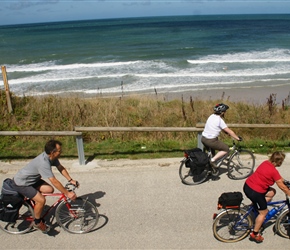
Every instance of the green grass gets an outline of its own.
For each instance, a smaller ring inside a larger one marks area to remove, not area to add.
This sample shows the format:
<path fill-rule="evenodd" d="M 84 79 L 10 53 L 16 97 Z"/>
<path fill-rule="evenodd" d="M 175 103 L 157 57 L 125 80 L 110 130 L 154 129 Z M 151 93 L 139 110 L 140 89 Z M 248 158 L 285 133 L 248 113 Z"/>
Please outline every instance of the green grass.
<path fill-rule="evenodd" d="M 204 100 L 188 98 L 190 100 L 167 100 L 162 96 L 135 96 L 115 98 L 86 98 L 53 96 L 37 97 L 17 97 L 12 95 L 13 112 L 9 113 L 6 104 L 5 92 L 0 92 L 0 131 L 72 131 L 76 126 L 95 127 L 193 127 L 200 122 L 205 123 L 215 104 L 222 101 L 231 106 L 225 117 L 226 123 L 251 124 L 290 124 L 289 97 L 285 97 L 285 101 L 281 104 L 276 103 L 272 95 L 271 101 L 260 105 L 240 102 L 232 102 L 221 99 L 213 100 Z M 128 158 L 128 159 L 174 157 L 183 157 L 183 149 L 189 149 L 197 146 L 197 133 L 189 132 L 83 132 L 85 157 L 94 156 L 100 159 Z M 78 157 L 76 141 L 73 136 L 62 136 L 53 138 L 45 136 L 2 136 L 0 142 L 0 160 L 32 158 L 42 152 L 46 141 L 50 139 L 57 139 L 63 141 L 63 152 L 62 157 L 73 158 Z M 281 150 L 289 152 L 290 133 L 289 129 L 248 129 L 233 129 L 236 133 L 244 138 L 243 146 L 257 153 L 268 154 L 276 150 Z M 219 138 L 230 145 L 232 140 L 227 136 L 223 135 Z"/>

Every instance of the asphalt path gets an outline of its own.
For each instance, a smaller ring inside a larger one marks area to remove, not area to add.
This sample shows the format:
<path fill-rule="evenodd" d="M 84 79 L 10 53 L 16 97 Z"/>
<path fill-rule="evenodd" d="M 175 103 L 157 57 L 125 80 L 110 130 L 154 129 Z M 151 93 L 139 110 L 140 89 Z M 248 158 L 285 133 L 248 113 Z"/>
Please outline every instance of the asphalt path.
<path fill-rule="evenodd" d="M 232 191 L 242 191 L 244 180 L 233 181 L 227 177 L 225 169 L 221 169 L 220 179 L 216 181 L 209 180 L 202 184 L 195 186 L 188 186 L 181 183 L 178 173 L 181 158 L 173 158 L 171 159 L 145 160 L 128 160 L 102 161 L 94 160 L 85 166 L 78 166 L 77 159 L 71 160 L 61 160 L 62 164 L 67 167 L 73 178 L 78 180 L 81 184 L 77 192 L 77 196 L 88 197 L 97 207 L 100 214 L 100 220 L 95 230 L 89 233 L 80 235 L 67 233 L 57 225 L 53 217 L 49 217 L 53 230 L 48 234 L 43 234 L 39 231 L 34 231 L 21 235 L 10 235 L 0 230 L 1 249 L 234 249 L 289 249 L 289 240 L 274 234 L 272 226 L 267 227 L 264 232 L 265 241 L 258 245 L 247 238 L 237 243 L 224 243 L 215 239 L 212 230 L 212 214 L 217 212 L 217 200 L 221 193 Z M 12 161 L 14 162 L 0 162 L 0 181 L 13 176 L 18 169 L 27 162 Z M 286 160 L 279 170 L 283 177 L 290 180 L 290 154 L 287 154 Z M 267 156 L 257 156 L 256 165 L 267 159 Z M 284 199 L 282 191 L 278 190 L 276 199 Z M 65 183 L 64 178 L 55 173 L 58 178 Z M 47 204 L 52 204 L 53 198 L 47 199 Z M 244 203 L 250 203 L 244 196 Z"/>

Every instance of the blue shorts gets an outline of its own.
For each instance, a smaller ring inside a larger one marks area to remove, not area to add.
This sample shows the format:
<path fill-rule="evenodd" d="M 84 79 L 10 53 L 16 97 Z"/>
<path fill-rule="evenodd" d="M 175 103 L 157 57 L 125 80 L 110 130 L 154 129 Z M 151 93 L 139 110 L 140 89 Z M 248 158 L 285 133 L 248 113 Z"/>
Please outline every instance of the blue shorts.
<path fill-rule="evenodd" d="M 255 208 L 259 210 L 263 210 L 267 209 L 267 202 L 265 196 L 267 192 L 265 193 L 261 193 L 257 192 L 252 189 L 245 183 L 243 189 L 243 190 L 245 194 L 252 202 Z"/>

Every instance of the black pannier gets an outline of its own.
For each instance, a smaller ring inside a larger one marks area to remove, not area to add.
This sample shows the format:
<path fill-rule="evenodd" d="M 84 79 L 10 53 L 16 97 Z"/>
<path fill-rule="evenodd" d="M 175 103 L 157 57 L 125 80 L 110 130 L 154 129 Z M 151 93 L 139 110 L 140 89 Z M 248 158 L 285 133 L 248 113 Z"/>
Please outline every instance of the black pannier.
<path fill-rule="evenodd" d="M 202 173 L 205 169 L 209 161 L 208 155 L 199 148 L 193 148 L 195 149 L 187 150 L 184 152 L 188 155 L 188 159 L 185 163 L 186 167 L 191 169 L 192 174 L 194 175 L 198 175 Z"/>
<path fill-rule="evenodd" d="M 19 215 L 19 210 L 21 207 L 24 201 L 24 197 L 14 190 L 12 186 L 11 187 L 12 180 L 8 178 L 3 181 L 3 184 L 0 199 L 0 220 L 7 222 L 15 222 L 17 219 Z"/>
<path fill-rule="evenodd" d="M 243 199 L 243 194 L 240 192 L 224 192 L 226 193 L 222 193 L 218 200 L 218 206 L 222 207 L 223 208 L 236 207 L 240 207 L 241 204 Z"/>

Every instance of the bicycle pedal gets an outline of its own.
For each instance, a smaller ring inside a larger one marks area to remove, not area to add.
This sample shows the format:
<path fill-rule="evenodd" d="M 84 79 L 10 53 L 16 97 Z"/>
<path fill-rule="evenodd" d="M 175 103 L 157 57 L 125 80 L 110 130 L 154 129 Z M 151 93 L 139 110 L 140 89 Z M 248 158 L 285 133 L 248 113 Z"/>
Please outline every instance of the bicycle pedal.
<path fill-rule="evenodd" d="M 211 171 L 211 175 L 215 177 L 217 177 L 219 174 L 219 169 L 212 169 Z"/>

